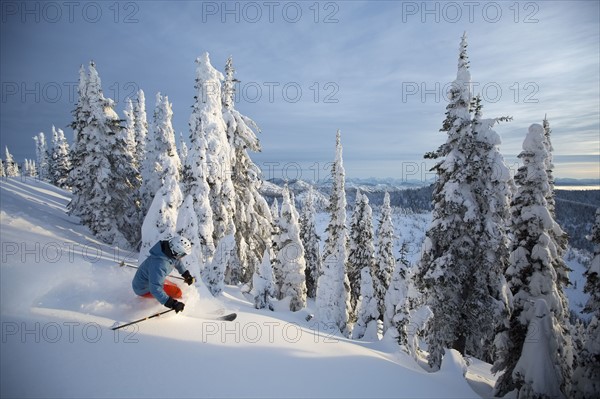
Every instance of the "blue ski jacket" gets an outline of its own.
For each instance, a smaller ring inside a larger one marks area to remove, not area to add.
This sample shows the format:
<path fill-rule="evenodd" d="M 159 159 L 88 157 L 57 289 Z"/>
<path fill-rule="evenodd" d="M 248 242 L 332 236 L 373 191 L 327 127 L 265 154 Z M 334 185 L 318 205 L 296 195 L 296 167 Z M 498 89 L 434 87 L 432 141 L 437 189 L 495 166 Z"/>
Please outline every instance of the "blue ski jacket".
<path fill-rule="evenodd" d="M 175 267 L 182 275 L 186 270 L 180 260 L 172 259 L 164 253 L 161 247 L 161 240 L 151 248 L 149 257 L 145 259 L 139 267 L 133 279 L 132 284 L 133 291 L 138 295 L 144 295 L 150 292 L 163 306 L 170 297 L 165 292 L 163 286 L 165 279 L 172 271 Z"/>

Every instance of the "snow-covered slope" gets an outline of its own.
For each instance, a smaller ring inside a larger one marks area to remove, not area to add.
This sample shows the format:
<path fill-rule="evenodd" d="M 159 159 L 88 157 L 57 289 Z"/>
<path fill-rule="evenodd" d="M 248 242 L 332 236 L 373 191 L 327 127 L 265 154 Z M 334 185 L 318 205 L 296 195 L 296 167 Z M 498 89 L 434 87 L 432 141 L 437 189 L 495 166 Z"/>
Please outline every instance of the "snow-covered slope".
<path fill-rule="evenodd" d="M 3 179 L 0 183 L 0 203 L 2 260 L 0 268 L 2 337 L 0 356 L 0 397 L 320 397 L 469 398 L 489 395 L 493 381 L 488 365 L 474 361 L 464 376 L 463 359 L 456 353 L 447 356 L 440 372 L 430 373 L 398 349 L 394 342 L 362 342 L 331 335 L 326 327 L 307 320 L 314 304 L 296 313 L 289 312 L 285 303 L 278 303 L 275 312 L 257 311 L 238 287 L 228 287 L 220 299 L 211 299 L 201 287 L 182 287 L 187 309 L 181 314 L 170 314 L 114 332 L 109 328 L 116 322 L 130 321 L 166 309 L 154 301 L 136 297 L 129 286 L 135 270 L 117 265 L 123 259 L 135 264 L 136 255 L 99 243 L 73 218 L 64 214 L 69 194 L 45 183 L 33 180 Z M 239 312 L 238 320 L 229 323 L 207 319 L 222 308 Z"/>

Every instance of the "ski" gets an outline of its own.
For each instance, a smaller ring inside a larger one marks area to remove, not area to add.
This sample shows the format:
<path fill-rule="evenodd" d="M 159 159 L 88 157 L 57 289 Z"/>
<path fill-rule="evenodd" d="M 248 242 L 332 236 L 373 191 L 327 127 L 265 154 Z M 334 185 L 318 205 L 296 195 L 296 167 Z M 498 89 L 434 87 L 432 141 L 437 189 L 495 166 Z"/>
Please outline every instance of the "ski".
<path fill-rule="evenodd" d="M 208 320 L 228 321 L 234 321 L 237 317 L 237 313 L 231 313 L 221 316 L 213 317 L 207 316 L 209 317 L 202 317 Z"/>

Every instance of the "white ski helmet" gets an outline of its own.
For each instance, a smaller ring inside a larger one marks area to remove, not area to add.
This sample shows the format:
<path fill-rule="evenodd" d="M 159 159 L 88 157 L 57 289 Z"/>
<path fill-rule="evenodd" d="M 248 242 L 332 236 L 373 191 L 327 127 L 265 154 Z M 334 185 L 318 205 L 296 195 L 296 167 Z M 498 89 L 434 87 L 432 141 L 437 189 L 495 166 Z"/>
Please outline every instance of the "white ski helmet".
<path fill-rule="evenodd" d="M 192 243 L 186 238 L 179 236 L 175 236 L 169 240 L 169 247 L 171 251 L 175 256 L 180 257 L 186 255 L 190 255 L 192 247 Z"/>

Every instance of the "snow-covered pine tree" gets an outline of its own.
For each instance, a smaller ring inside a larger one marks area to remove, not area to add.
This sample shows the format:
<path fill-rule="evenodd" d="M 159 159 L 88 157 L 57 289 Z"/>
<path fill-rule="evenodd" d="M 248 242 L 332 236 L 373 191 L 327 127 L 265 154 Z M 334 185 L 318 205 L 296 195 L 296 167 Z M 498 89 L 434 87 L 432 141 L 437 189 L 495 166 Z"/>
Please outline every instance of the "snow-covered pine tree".
<path fill-rule="evenodd" d="M 51 134 L 49 140 L 49 145 L 46 151 L 47 162 L 47 166 L 46 177 L 51 184 L 56 185 L 54 181 L 54 175 L 53 171 L 55 166 L 55 159 L 53 158 L 54 152 L 54 146 L 58 139 L 56 127 L 52 124 L 51 130 Z"/>
<path fill-rule="evenodd" d="M 347 273 L 350 284 L 350 321 L 356 321 L 358 300 L 361 294 L 361 279 L 362 271 L 366 266 L 371 271 L 369 277 L 373 280 L 371 276 L 375 270 L 372 213 L 367 196 L 362 194 L 357 190 L 354 210 L 352 216 L 350 226 L 349 243 L 347 265 Z"/>
<path fill-rule="evenodd" d="M 61 188 L 65 189 L 69 188 L 69 173 L 71 169 L 70 149 L 62 129 L 56 129 L 52 126 L 53 137 L 52 140 L 52 146 L 49 158 L 49 176 L 51 183 Z"/>
<path fill-rule="evenodd" d="M 300 235 L 305 251 L 306 268 L 305 272 L 307 291 L 307 297 L 311 298 L 315 298 L 316 292 L 318 275 L 321 268 L 322 261 L 319 242 L 320 239 L 316 232 L 315 219 L 315 210 L 313 197 L 314 195 L 313 185 L 309 189 L 305 202 L 302 208 L 300 219 Z"/>
<path fill-rule="evenodd" d="M 383 316 L 383 329 L 384 335 L 389 329 L 393 329 L 394 325 L 394 321 L 393 320 L 398 308 L 401 307 L 408 309 L 408 306 L 404 306 L 407 301 L 408 287 L 408 269 L 410 265 L 406 257 L 408 249 L 408 244 L 403 242 L 400 249 L 400 258 L 395 264 L 393 271 L 390 277 L 390 281 L 388 289 L 385 296 L 385 306 Z"/>
<path fill-rule="evenodd" d="M 547 148 L 544 142 L 544 130 L 540 124 L 532 124 L 523 144 L 523 150 L 519 156 L 523 163 L 515 176 L 518 189 L 511 203 L 512 228 L 514 237 L 511 248 L 510 264 L 506 271 L 506 277 L 514 298 L 512 314 L 507 328 L 499 332 L 496 338 L 498 357 L 492 369 L 493 372 L 502 372 L 496 383 L 495 392 L 496 396 L 503 396 L 514 390 L 524 390 L 539 397 L 544 393 L 535 387 L 546 382 L 522 370 L 522 363 L 529 361 L 531 348 L 525 348 L 529 337 L 528 328 L 540 321 L 538 313 L 542 312 L 552 329 L 543 332 L 553 348 L 548 355 L 552 366 L 544 369 L 559 386 L 563 394 L 568 393 L 570 381 L 573 356 L 571 339 L 569 335 L 568 308 L 563 307 L 567 301 L 559 283 L 557 273 L 553 266 L 552 240 L 549 234 L 554 228 L 556 223 L 547 207 L 547 194 L 549 183 L 546 170 Z M 541 301 L 550 312 L 544 311 Z"/>
<path fill-rule="evenodd" d="M 421 331 L 424 331 L 432 315 L 430 308 L 424 303 L 422 295 L 416 289 L 413 276 L 413 271 L 407 258 L 408 244 L 403 242 L 400 249 L 400 256 L 393 272 L 389 288 L 385 297 L 384 331 L 384 335 L 395 340 L 400 347 L 417 360 L 420 351 L 419 344 Z"/>
<path fill-rule="evenodd" d="M 138 148 L 136 138 L 136 113 L 134 107 L 133 102 L 131 98 L 127 98 L 124 111 L 123 111 L 125 118 L 125 131 L 127 146 L 128 150 L 133 156 L 134 167 L 139 171 L 140 164 L 138 164 L 137 151 Z"/>
<path fill-rule="evenodd" d="M 573 376 L 573 384 L 572 397 L 579 399 L 600 397 L 600 207 L 596 212 L 595 224 L 593 226 L 589 239 L 594 245 L 594 250 L 593 257 L 588 269 L 585 273 L 586 279 L 584 290 L 589 296 L 583 311 L 591 315 L 591 320 L 587 327 L 583 336 L 583 349 L 577 353 L 577 366 L 574 371 Z"/>
<path fill-rule="evenodd" d="M 37 175 L 42 180 L 50 178 L 49 173 L 50 168 L 49 161 L 49 151 L 45 137 L 44 133 L 41 132 L 33 138 L 35 142 L 36 148 L 36 156 L 38 168 Z"/>
<path fill-rule="evenodd" d="M 154 146 L 156 151 L 156 162 L 158 165 L 158 177 L 160 182 L 164 185 L 164 181 L 167 174 L 171 174 L 179 180 L 179 172 L 181 163 L 175 142 L 175 135 L 172 123 L 173 112 L 172 105 L 169 101 L 167 96 L 162 96 L 160 92 L 156 94 L 156 104 L 153 116 L 153 121 L 152 125 Z"/>
<path fill-rule="evenodd" d="M 552 143 L 551 137 L 552 131 L 548 120 L 545 114 L 542 124 L 544 131 L 544 144 L 548 155 L 545 162 L 549 188 L 548 190 L 547 205 L 549 211 L 554 218 L 555 214 L 555 204 L 556 206 L 554 195 L 554 180 L 553 171 L 554 167 L 552 154 L 554 150 Z"/>
<path fill-rule="evenodd" d="M 89 225 L 91 218 L 91 209 L 87 207 L 86 201 L 89 197 L 93 181 L 88 178 L 86 166 L 91 160 L 91 155 L 88 150 L 88 144 L 91 140 L 88 130 L 88 121 L 90 120 L 91 112 L 89 97 L 87 93 L 87 77 L 84 66 L 81 65 L 79 71 L 78 96 L 76 108 L 72 111 L 73 121 L 70 126 L 73 130 L 73 145 L 71 151 L 72 168 L 69 177 L 69 183 L 72 193 L 72 198 L 67 207 L 68 213 L 79 217 L 82 225 Z"/>
<path fill-rule="evenodd" d="M 271 246 L 272 254 L 271 261 L 273 272 L 275 288 L 274 297 L 281 300 L 281 287 L 283 283 L 283 277 L 282 264 L 279 258 L 280 236 L 280 228 L 279 224 L 280 220 L 280 212 L 277 198 L 274 198 L 270 208 L 272 223 L 270 231 L 271 233 Z"/>
<path fill-rule="evenodd" d="M 386 191 L 385 193 L 376 235 L 376 250 L 374 266 L 375 271 L 373 277 L 380 318 L 383 318 L 386 311 L 386 302 L 385 298 L 389 288 L 392 274 L 394 270 L 396 262 L 394 255 L 394 228 L 392 220 L 392 212 L 389 193 Z M 384 320 L 384 334 L 387 327 Z"/>
<path fill-rule="evenodd" d="M 95 235 L 103 241 L 110 244 L 127 244 L 134 246 L 138 244 L 140 235 L 140 227 L 136 218 L 131 219 L 131 214 L 137 214 L 137 207 L 132 195 L 136 187 L 135 180 L 137 172 L 132 166 L 132 154 L 128 153 L 123 128 L 120 124 L 120 120 L 113 108 L 115 102 L 103 96 L 100 79 L 94 63 L 90 62 L 86 91 L 90 107 L 89 119 L 83 127 L 82 134 L 87 135 L 86 149 L 89 155 L 82 163 L 80 172 L 85 174 L 91 182 L 86 185 L 92 188 L 84 193 L 84 206 L 89 210 L 83 212 L 90 217 L 84 221 Z"/>
<path fill-rule="evenodd" d="M 126 125 L 125 136 L 128 150 L 132 155 L 132 165 L 137 172 L 135 181 L 137 188 L 133 195 L 133 199 L 138 207 L 137 212 L 137 218 L 138 222 L 141 226 L 151 204 L 151 197 L 149 193 L 153 189 L 150 185 L 156 184 L 155 190 L 159 189 L 155 179 L 149 182 L 145 182 L 143 175 L 152 172 L 144 170 L 153 166 L 148 160 L 146 151 L 149 146 L 148 140 L 152 137 L 148 135 L 149 130 L 148 125 L 144 92 L 140 89 L 137 94 L 137 99 L 128 98 L 125 109 L 125 121 Z M 154 179 L 153 175 L 150 179 Z"/>
<path fill-rule="evenodd" d="M 35 161 L 25 158 L 24 165 L 24 175 L 28 177 L 37 177 L 37 172 L 35 164 Z"/>
<path fill-rule="evenodd" d="M 341 133 L 338 129 L 336 136 L 336 156 L 332 168 L 332 180 L 333 184 L 328 211 L 330 215 L 330 220 L 326 230 L 327 236 L 324 249 L 322 266 L 317 283 L 316 306 L 316 315 L 318 320 L 330 327 L 337 329 L 344 335 L 349 335 L 348 326 L 350 303 L 350 286 L 346 270 L 348 233 L 346 226 L 346 205 L 345 182 L 345 171 L 343 165 L 343 151 L 341 141 Z"/>
<path fill-rule="evenodd" d="M 0 161 L 0 178 L 6 177 L 5 169 L 4 164 L 4 162 L 1 158 Z"/>
<path fill-rule="evenodd" d="M 135 136 L 136 149 L 134 154 L 135 164 L 141 175 L 145 165 L 144 164 L 146 158 L 148 134 L 149 129 L 146 110 L 145 95 L 144 91 L 141 88 L 138 92 L 138 96 L 137 100 L 134 104 L 133 113 Z M 154 165 L 146 165 L 151 167 Z"/>
<path fill-rule="evenodd" d="M 498 150 L 499 136 L 490 128 L 498 121 L 506 118 L 482 120 L 479 99 L 472 103 L 471 82 L 467 54 L 466 33 L 461 39 L 457 76 L 450 89 L 446 115 L 441 131 L 448 133 L 447 141 L 435 152 L 426 154 L 426 158 L 442 158 L 433 168 L 438 175 L 433 194 L 433 216 L 423 246 L 423 254 L 416 276 L 417 289 L 425 293 L 427 302 L 434 313 L 427 338 L 429 353 L 429 364 L 436 368 L 440 366 L 444 348 L 452 348 L 463 354 L 468 352 L 488 359 L 492 351 L 492 343 L 496 326 L 508 312 L 508 298 L 502 273 L 507 262 L 505 219 L 507 214 L 510 176 Z"/>
<path fill-rule="evenodd" d="M 572 270 L 568 266 L 564 260 L 564 256 L 568 248 L 568 236 L 557 223 L 554 227 L 549 233 L 554 244 L 550 246 L 550 250 L 556 253 L 552 253 L 553 261 L 553 265 L 558 275 L 558 281 L 561 286 L 563 291 L 570 285 L 569 274 Z M 545 191 L 548 210 L 554 219 L 556 219 L 555 203 L 554 180 L 553 172 L 554 166 L 552 153 L 554 150 L 551 139 L 552 130 L 546 115 L 542 124 L 544 131 L 544 143 L 547 153 L 547 158 L 545 162 L 548 179 L 548 189 Z M 567 308 L 566 302 L 563 306 Z"/>
<path fill-rule="evenodd" d="M 231 232 L 220 239 L 211 262 L 207 263 L 201 273 L 203 280 L 213 296 L 217 296 L 223 291 L 225 280 L 225 275 L 228 269 L 231 270 L 232 266 L 235 266 L 237 259 L 235 248 L 235 242 L 233 220 L 230 220 L 230 227 L 226 230 Z"/>
<path fill-rule="evenodd" d="M 280 216 L 279 207 L 277 198 L 274 198 L 273 202 L 270 207 L 271 218 L 274 223 L 278 223 L 278 220 Z"/>
<path fill-rule="evenodd" d="M 206 162 L 206 142 L 203 135 L 190 135 L 191 142 L 188 157 L 185 161 L 183 172 L 183 178 L 184 192 L 191 197 L 191 203 L 194 209 L 196 226 L 191 233 L 197 235 L 187 237 L 198 243 L 198 259 L 201 265 L 199 271 L 202 270 L 204 265 L 211 261 L 215 251 L 215 246 L 213 240 L 213 231 L 214 227 L 212 210 L 209 199 L 209 187 L 206 178 L 208 172 Z"/>
<path fill-rule="evenodd" d="M 10 153 L 8 148 L 6 145 L 5 150 L 5 156 L 6 172 L 6 176 L 9 177 L 15 177 L 19 176 L 19 169 L 18 165 L 14 159 L 13 155 Z"/>
<path fill-rule="evenodd" d="M 192 114 L 189 121 L 191 147 L 184 165 L 183 172 L 185 191 L 193 197 L 193 205 L 198 219 L 198 239 L 202 248 L 202 262 L 201 273 L 204 280 L 209 282 L 208 287 L 213 294 L 220 292 L 224 280 L 226 263 L 218 265 L 212 261 L 215 254 L 215 243 L 219 248 L 219 253 L 223 255 L 232 250 L 228 237 L 236 233 L 232 223 L 233 203 L 233 185 L 230 178 L 231 153 L 225 130 L 225 124 L 223 120 L 221 98 L 221 82 L 224 76 L 212 67 L 207 52 L 196 60 L 196 94 Z M 231 256 L 219 256 L 216 262 L 230 262 Z M 224 238 L 228 241 L 221 244 L 219 241 Z"/>
<path fill-rule="evenodd" d="M 275 287 L 273 279 L 273 271 L 270 259 L 270 248 L 265 249 L 265 250 L 261 264 L 255 268 L 253 277 L 251 294 L 254 299 L 254 304 L 256 309 L 262 309 L 267 308 L 272 311 L 274 310 L 271 298 L 272 298 L 275 292 Z"/>
<path fill-rule="evenodd" d="M 289 190 L 286 184 L 283 190 L 283 199 L 281 207 L 281 214 L 279 218 L 279 233 L 277 241 L 277 256 L 278 262 L 281 268 L 281 278 L 280 295 L 282 299 L 288 297 L 291 299 L 289 305 L 291 311 L 298 311 L 306 306 L 305 262 L 304 253 L 304 249 L 300 237 L 300 229 L 298 221 L 298 214 L 290 198 Z"/>
<path fill-rule="evenodd" d="M 179 184 L 181 164 L 175 145 L 174 131 L 172 125 L 173 108 L 166 97 L 157 92 L 151 134 L 154 138 L 156 153 L 157 174 L 161 185 L 154 198 L 142 225 L 142 245 L 140 249 L 140 261 L 146 259 L 152 246 L 158 241 L 175 235 L 179 208 L 183 200 L 183 195 Z"/>
<path fill-rule="evenodd" d="M 225 68 L 225 76 L 222 95 L 223 119 L 226 125 L 226 132 L 232 152 L 231 177 L 234 189 L 235 211 L 232 216 L 235 228 L 235 239 L 239 270 L 231 270 L 227 272 L 231 284 L 241 282 L 247 283 L 252 280 L 255 268 L 260 264 L 271 238 L 270 230 L 271 220 L 268 205 L 259 190 L 261 184 L 260 171 L 250 158 L 248 151 L 261 152 L 261 147 L 256 134 L 261 131 L 253 120 L 239 113 L 234 107 L 235 80 L 232 59 L 229 56 Z"/>
<path fill-rule="evenodd" d="M 371 276 L 371 268 L 367 266 L 361 270 L 360 287 L 360 297 L 357 303 L 357 320 L 352 331 L 352 339 L 378 340 L 378 319 L 379 317 L 378 302 L 373 284 L 373 280 Z"/>
<path fill-rule="evenodd" d="M 146 104 L 144 91 L 140 89 L 138 93 L 138 100 L 134 108 L 136 137 L 137 147 L 135 156 L 138 158 L 141 182 L 139 199 L 140 203 L 140 214 L 143 219 L 146 215 L 154 197 L 161 185 L 158 157 L 159 150 L 157 148 L 156 138 L 152 132 L 153 128 L 149 129 L 149 125 L 147 121 Z"/>
<path fill-rule="evenodd" d="M 206 179 L 209 189 L 209 198 L 212 211 L 213 228 L 212 235 L 213 242 L 217 244 L 222 237 L 235 233 L 229 230 L 232 225 L 231 221 L 235 208 L 234 188 L 231 178 L 231 164 L 233 156 L 226 133 L 227 127 L 223 117 L 221 91 L 221 83 L 224 79 L 223 75 L 210 64 L 209 54 L 206 52 L 196 59 L 197 65 L 195 83 L 196 92 L 195 101 L 189 123 L 190 127 L 190 141 L 202 136 L 206 144 L 206 158 L 205 163 L 207 168 Z"/>
<path fill-rule="evenodd" d="M 474 272 L 480 285 L 478 293 L 481 299 L 475 298 L 475 303 L 487 302 L 491 308 L 482 308 L 488 312 L 483 315 L 477 314 L 483 309 L 477 309 L 473 315 L 476 323 L 491 322 L 487 325 L 478 325 L 467 339 L 466 348 L 467 352 L 479 358 L 491 363 L 495 357 L 494 339 L 496 332 L 507 325 L 509 317 L 512 298 L 504 274 L 509 262 L 509 251 L 508 224 L 510 220 L 510 200 L 515 189 L 514 181 L 499 149 L 501 142 L 500 136 L 493 130 L 494 125 L 501 121 L 511 121 L 512 117 L 482 118 L 482 110 L 481 99 L 479 95 L 474 99 L 473 133 L 477 148 L 470 159 L 477 179 L 473 180 L 473 191 L 482 216 L 478 230 L 484 232 L 479 238 L 483 244 L 479 249 L 483 260 L 478 266 L 474 266 Z"/>
<path fill-rule="evenodd" d="M 566 399 L 564 392 L 564 381 L 556 362 L 556 353 L 561 351 L 561 343 L 554 331 L 562 329 L 553 316 L 545 299 L 537 298 L 532 301 L 532 316 L 527 327 L 526 336 L 535 338 L 529 338 L 524 341 L 520 357 L 513 371 L 513 379 L 519 381 L 518 398 L 536 398 L 543 399 L 547 398 L 560 399 Z"/>

